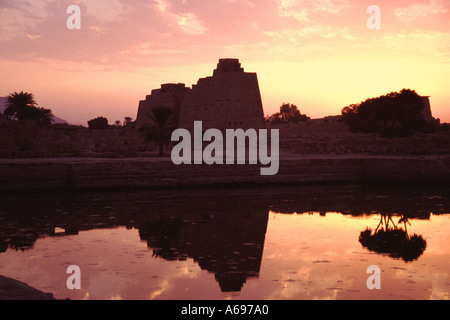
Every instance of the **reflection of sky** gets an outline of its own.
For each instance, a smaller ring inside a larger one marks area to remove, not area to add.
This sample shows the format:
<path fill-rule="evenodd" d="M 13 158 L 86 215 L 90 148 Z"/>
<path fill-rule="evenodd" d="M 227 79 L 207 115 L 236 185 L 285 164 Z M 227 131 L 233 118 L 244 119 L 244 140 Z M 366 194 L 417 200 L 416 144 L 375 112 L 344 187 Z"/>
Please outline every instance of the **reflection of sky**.
<path fill-rule="evenodd" d="M 191 259 L 179 262 L 167 261 L 152 257 L 152 252 L 144 241 L 140 241 L 138 231 L 123 228 L 82 232 L 77 236 L 69 236 L 39 239 L 33 249 L 23 252 L 8 251 L 0 255 L 0 274 L 23 281 L 43 291 L 52 292 L 57 298 L 90 299 L 309 299 L 450 299 L 450 247 L 450 215 L 431 216 L 431 220 L 410 220 L 409 234 L 417 233 L 426 239 L 427 247 L 423 255 L 417 260 L 410 263 L 366 251 L 358 241 L 359 233 L 368 227 L 376 228 L 380 216 L 353 217 L 330 213 L 323 217 L 318 214 L 286 215 L 270 213 L 259 278 L 248 279 L 240 293 L 222 293 L 212 273 L 203 270 Z M 82 291 L 69 291 L 65 286 L 67 277 L 66 268 L 72 264 L 80 265 L 82 274 Z M 374 264 L 382 269 L 381 283 L 382 289 L 371 291 L 366 288 L 367 267 Z"/>
<path fill-rule="evenodd" d="M 353 299 L 383 298 L 390 299 L 401 298 L 424 299 L 433 298 L 438 299 L 449 298 L 450 278 L 447 271 L 450 265 L 450 250 L 446 246 L 450 239 L 448 228 L 450 220 L 448 216 L 432 216 L 432 224 L 428 221 L 412 220 L 408 232 L 421 234 L 429 244 L 423 255 L 416 262 L 408 263 L 383 255 L 370 253 L 362 247 L 358 241 L 359 233 L 367 226 L 375 228 L 379 221 L 379 216 L 372 216 L 361 218 L 351 218 L 336 214 L 327 214 L 326 218 L 315 215 L 271 215 L 261 270 L 261 280 L 270 277 L 273 283 L 270 287 L 264 286 L 267 298 L 280 299 Z M 365 272 L 369 265 L 378 265 L 382 271 L 382 291 L 371 291 L 366 288 L 365 282 L 369 276 Z M 277 271 L 282 265 L 284 270 Z"/>

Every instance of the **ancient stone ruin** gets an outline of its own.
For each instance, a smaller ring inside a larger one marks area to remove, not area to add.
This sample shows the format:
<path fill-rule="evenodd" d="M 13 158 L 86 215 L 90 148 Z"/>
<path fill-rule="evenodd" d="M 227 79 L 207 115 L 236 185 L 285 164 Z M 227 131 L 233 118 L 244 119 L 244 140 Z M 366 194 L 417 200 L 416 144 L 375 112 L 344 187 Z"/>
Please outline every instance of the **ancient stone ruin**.
<path fill-rule="evenodd" d="M 204 130 L 215 128 L 220 130 L 241 128 L 245 130 L 252 128 L 257 129 L 265 127 L 263 107 L 256 73 L 244 72 L 238 59 L 220 59 L 218 64 L 212 76 L 199 79 L 196 85 L 189 88 L 182 84 L 163 84 L 160 89 L 153 90 L 151 94 L 144 101 L 140 101 L 136 123 L 140 125 L 152 123 L 150 115 L 152 107 L 164 106 L 173 108 L 175 119 L 179 128 L 193 129 L 194 121 L 202 120 Z"/>
<path fill-rule="evenodd" d="M 186 95 L 190 90 L 190 88 L 186 87 L 185 84 L 163 84 L 160 89 L 156 89 L 152 90 L 151 94 L 147 96 L 145 100 L 139 102 L 138 112 L 136 122 L 137 125 L 152 124 L 151 111 L 153 107 L 172 107 L 174 115 L 178 123 L 179 114 L 181 105 Z"/>

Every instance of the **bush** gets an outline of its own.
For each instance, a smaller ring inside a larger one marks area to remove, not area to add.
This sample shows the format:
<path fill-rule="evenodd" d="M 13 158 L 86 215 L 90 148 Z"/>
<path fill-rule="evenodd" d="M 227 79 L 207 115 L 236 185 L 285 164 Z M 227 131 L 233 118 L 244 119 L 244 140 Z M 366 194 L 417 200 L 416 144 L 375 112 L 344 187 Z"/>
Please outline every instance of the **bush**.
<path fill-rule="evenodd" d="M 282 124 L 286 124 L 290 122 L 297 123 L 304 122 L 308 121 L 311 118 L 307 116 L 302 114 L 301 113 L 298 109 L 298 107 L 292 104 L 288 104 L 284 103 L 280 108 L 280 112 L 274 114 L 270 116 L 266 117 L 266 121 L 273 125 Z"/>
<path fill-rule="evenodd" d="M 377 132 L 383 137 L 404 137 L 409 136 L 417 132 L 430 133 L 434 131 L 434 125 L 424 120 L 423 113 L 425 106 L 422 98 L 414 91 L 408 89 L 404 89 L 400 92 L 392 92 L 382 97 L 367 99 L 366 101 L 346 107 L 342 110 L 343 120 L 350 128 L 352 132 Z"/>
<path fill-rule="evenodd" d="M 93 129 L 102 130 L 106 129 L 109 127 L 107 118 L 102 117 L 98 117 L 89 121 L 88 122 L 89 129 Z"/>

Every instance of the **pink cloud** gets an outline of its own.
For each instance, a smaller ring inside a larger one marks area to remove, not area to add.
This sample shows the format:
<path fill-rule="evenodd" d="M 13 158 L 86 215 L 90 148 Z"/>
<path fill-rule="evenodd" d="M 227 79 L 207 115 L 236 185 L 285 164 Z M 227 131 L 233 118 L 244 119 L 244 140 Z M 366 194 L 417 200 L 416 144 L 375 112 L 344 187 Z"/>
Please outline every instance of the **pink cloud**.
<path fill-rule="evenodd" d="M 306 34 L 316 38 L 305 44 L 313 46 L 325 38 L 334 38 L 338 41 L 358 38 L 367 32 L 365 26 L 367 1 L 333 0 L 312 1 L 308 0 L 215 1 L 205 0 L 192 1 L 172 0 L 155 0 L 151 2 L 112 0 L 106 6 L 104 1 L 86 0 L 79 3 L 82 13 L 82 30 L 70 31 L 64 26 L 68 16 L 64 9 L 74 1 L 70 0 L 52 2 L 37 0 L 25 6 L 23 2 L 7 1 L 0 7 L 2 30 L 0 41 L 4 49 L 0 55 L 1 58 L 12 59 L 48 58 L 58 60 L 83 61 L 116 65 L 131 64 L 152 65 L 152 59 L 162 64 L 161 58 L 176 55 L 193 54 L 194 59 L 202 52 L 220 55 L 220 48 L 225 46 L 270 44 L 277 38 L 279 42 L 286 34 L 290 35 L 284 44 L 288 44 L 290 39 L 302 39 Z M 441 0 L 419 1 L 379 1 L 382 11 L 384 32 L 399 32 L 398 27 L 404 28 L 405 19 L 415 20 L 433 15 L 433 19 L 423 24 L 425 29 L 448 31 L 449 4 Z M 420 29 L 421 25 L 409 25 L 410 30 Z M 143 44 L 152 47 L 141 50 Z"/>

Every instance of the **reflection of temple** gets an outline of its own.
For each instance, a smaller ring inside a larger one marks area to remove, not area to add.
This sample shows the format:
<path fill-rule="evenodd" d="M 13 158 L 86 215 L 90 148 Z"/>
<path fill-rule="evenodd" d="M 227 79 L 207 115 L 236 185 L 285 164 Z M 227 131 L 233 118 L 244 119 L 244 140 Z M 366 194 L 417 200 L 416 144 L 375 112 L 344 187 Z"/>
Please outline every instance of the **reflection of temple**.
<path fill-rule="evenodd" d="M 49 236 L 58 237 L 78 234 L 81 231 L 103 228 L 112 228 L 122 226 L 138 229 L 141 239 L 147 241 L 155 257 L 170 260 L 185 260 L 191 257 L 203 269 L 213 273 L 223 292 L 240 291 L 247 279 L 259 276 L 268 218 L 268 206 L 238 194 L 231 196 L 221 196 L 221 192 L 212 197 L 199 195 L 194 198 L 191 193 L 178 197 L 172 197 L 162 194 L 155 200 L 151 193 L 146 195 L 126 194 L 119 197 L 113 194 L 62 196 L 61 202 L 55 202 L 42 196 L 29 202 L 18 204 L 13 200 L 0 215 L 4 228 L 0 229 L 0 253 L 9 249 L 18 250 L 30 250 L 38 238 Z"/>
<path fill-rule="evenodd" d="M 408 218 L 403 215 L 400 218 L 397 225 L 393 220 L 393 215 L 386 214 L 381 215 L 380 222 L 374 232 L 369 228 L 361 232 L 359 240 L 362 245 L 371 251 L 382 253 L 388 253 L 390 257 L 397 259 L 402 259 L 407 262 L 418 259 L 422 255 L 426 248 L 426 241 L 422 236 L 414 234 L 415 235 L 409 236 L 407 230 Z M 403 228 L 401 225 L 403 222 Z"/>
<path fill-rule="evenodd" d="M 240 291 L 247 278 L 258 276 L 262 257 L 265 235 L 268 219 L 268 210 L 263 208 L 248 207 L 241 203 L 234 208 L 213 208 L 203 211 L 203 215 L 192 218 L 179 216 L 175 218 L 161 217 L 157 220 L 150 222 L 145 226 L 140 228 L 140 235 L 143 240 L 147 240 L 148 246 L 153 249 L 154 255 L 169 260 L 183 260 L 188 257 L 194 259 L 201 268 L 213 272 L 223 292 Z"/>

